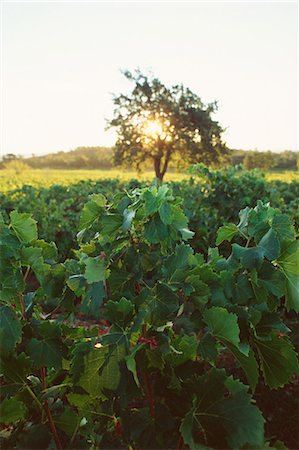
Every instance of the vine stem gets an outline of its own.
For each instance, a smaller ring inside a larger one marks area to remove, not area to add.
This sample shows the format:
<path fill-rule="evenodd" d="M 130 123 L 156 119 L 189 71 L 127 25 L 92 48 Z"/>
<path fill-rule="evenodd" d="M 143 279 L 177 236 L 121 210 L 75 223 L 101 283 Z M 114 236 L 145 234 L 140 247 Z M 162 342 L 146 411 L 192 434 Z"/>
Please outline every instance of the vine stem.
<path fill-rule="evenodd" d="M 183 444 L 183 440 L 181 434 L 179 434 L 179 437 L 177 446 L 176 450 L 180 450 L 182 448 Z"/>
<path fill-rule="evenodd" d="M 24 320 L 27 320 L 26 313 L 25 304 L 23 294 L 19 294 L 20 303 L 22 314 Z M 27 278 L 30 271 L 30 266 L 28 266 L 26 270 L 25 274 L 23 278 L 25 284 Z"/>
<path fill-rule="evenodd" d="M 251 237 L 248 237 L 245 247 L 246 248 L 248 248 L 249 244 L 251 240 Z"/>
<path fill-rule="evenodd" d="M 25 282 L 27 278 L 30 271 L 30 266 L 28 266 L 25 273 L 24 278 L 23 276 L 24 282 Z"/>
<path fill-rule="evenodd" d="M 24 298 L 22 294 L 19 294 L 20 305 L 21 307 L 22 315 L 24 320 L 27 320 L 25 306 Z"/>
<path fill-rule="evenodd" d="M 51 412 L 47 400 L 44 400 L 44 408 L 49 424 L 55 443 L 58 450 L 63 450 L 63 448 L 58 435 L 55 424 L 53 420 Z M 43 390 L 47 388 L 46 381 L 46 369 L 47 368 L 43 367 L 40 369 L 41 375 L 42 386 Z"/>
<path fill-rule="evenodd" d="M 37 404 L 42 411 L 43 407 L 41 403 L 36 396 L 30 387 L 26 384 L 24 385 L 26 389 L 33 399 Z"/>

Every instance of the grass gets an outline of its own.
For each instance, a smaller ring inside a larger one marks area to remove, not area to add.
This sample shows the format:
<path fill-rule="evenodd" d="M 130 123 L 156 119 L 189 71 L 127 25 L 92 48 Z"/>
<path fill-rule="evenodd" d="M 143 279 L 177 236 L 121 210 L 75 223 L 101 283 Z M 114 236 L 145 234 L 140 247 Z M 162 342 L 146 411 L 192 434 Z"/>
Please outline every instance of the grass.
<path fill-rule="evenodd" d="M 133 171 L 107 170 L 78 170 L 28 169 L 21 172 L 13 170 L 0 170 L 0 192 L 7 192 L 20 187 L 26 184 L 38 187 L 47 187 L 54 184 L 67 185 L 73 184 L 83 180 L 93 180 L 113 178 L 118 178 L 122 180 L 129 180 L 133 178 L 138 179 L 143 179 L 154 180 L 154 172 L 150 171 L 139 174 Z M 289 183 L 294 180 L 299 180 L 299 172 L 285 171 L 287 172 L 270 172 L 266 173 L 266 179 L 270 181 L 275 180 L 281 180 Z M 188 178 L 188 174 L 170 172 L 165 175 L 165 181 L 180 181 L 185 178 Z"/>

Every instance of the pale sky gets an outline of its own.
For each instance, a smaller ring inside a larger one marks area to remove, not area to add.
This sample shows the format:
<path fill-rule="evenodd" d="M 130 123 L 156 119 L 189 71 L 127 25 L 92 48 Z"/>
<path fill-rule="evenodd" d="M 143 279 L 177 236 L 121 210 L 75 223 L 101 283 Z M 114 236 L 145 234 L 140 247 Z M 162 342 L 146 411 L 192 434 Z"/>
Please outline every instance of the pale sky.
<path fill-rule="evenodd" d="M 167 85 L 182 83 L 201 97 L 204 102 L 219 100 L 219 110 L 215 117 L 226 130 L 225 139 L 231 148 L 270 150 L 298 149 L 298 125 L 297 121 L 298 85 L 297 49 L 298 7 L 297 2 L 220 2 L 216 3 L 190 2 L 109 2 L 2 2 L 2 43 L 1 68 L 3 77 L 1 101 L 2 154 L 11 153 L 26 155 L 73 149 L 79 146 L 112 145 L 115 138 L 113 133 L 104 131 L 105 119 L 112 116 L 113 107 L 111 93 L 127 92 L 130 87 L 119 69 L 149 69 Z"/>

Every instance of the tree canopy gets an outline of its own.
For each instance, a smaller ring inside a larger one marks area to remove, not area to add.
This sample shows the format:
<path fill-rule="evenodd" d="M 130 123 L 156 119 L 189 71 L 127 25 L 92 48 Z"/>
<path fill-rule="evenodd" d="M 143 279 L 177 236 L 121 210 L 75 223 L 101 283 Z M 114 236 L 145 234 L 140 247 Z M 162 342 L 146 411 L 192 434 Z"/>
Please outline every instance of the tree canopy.
<path fill-rule="evenodd" d="M 217 103 L 215 102 L 205 105 L 197 95 L 181 84 L 170 87 L 166 87 L 158 78 L 146 75 L 137 69 L 134 74 L 128 71 L 123 72 L 124 76 L 135 85 L 130 95 L 114 95 L 113 100 L 115 106 L 114 115 L 108 126 L 117 128 L 117 139 L 114 151 L 115 163 L 139 169 L 150 159 L 153 163 L 156 177 L 162 180 L 167 170 L 170 160 L 176 156 L 186 163 L 192 163 L 203 162 L 209 165 L 219 161 L 228 150 L 221 137 L 223 129 L 218 122 L 212 119 L 211 115 L 217 111 Z"/>

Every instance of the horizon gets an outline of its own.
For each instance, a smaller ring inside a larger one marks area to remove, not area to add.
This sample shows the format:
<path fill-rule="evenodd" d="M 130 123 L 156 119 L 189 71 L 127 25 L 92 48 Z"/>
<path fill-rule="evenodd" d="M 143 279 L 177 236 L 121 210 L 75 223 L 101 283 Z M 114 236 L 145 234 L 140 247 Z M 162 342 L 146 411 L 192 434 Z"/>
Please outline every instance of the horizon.
<path fill-rule="evenodd" d="M 105 148 L 113 150 L 113 146 L 95 145 L 92 145 L 88 146 L 79 146 L 75 148 L 67 150 L 60 150 L 45 152 L 35 153 L 23 155 L 22 154 L 12 153 L 13 154 L 18 158 L 28 158 L 41 157 L 62 153 L 68 153 L 80 149 L 84 151 L 84 149 L 97 148 Z M 294 150 L 286 149 L 277 151 L 273 151 L 269 149 L 267 150 L 250 149 L 244 150 L 246 149 L 241 149 L 229 148 L 230 151 L 235 152 L 242 151 L 247 152 L 258 152 L 263 153 L 268 152 L 276 154 L 282 153 L 286 152 L 299 153 L 299 150 Z M 5 152 L 2 156 L 0 153 L 0 160 L 4 157 L 10 154 Z"/>
<path fill-rule="evenodd" d="M 113 105 L 110 93 L 128 92 L 131 86 L 120 73 L 120 69 L 134 70 L 138 66 L 143 71 L 149 69 L 168 86 L 181 83 L 200 96 L 206 104 L 217 99 L 219 107 L 217 114 L 213 116 L 227 130 L 223 137 L 229 147 L 235 149 L 279 152 L 287 150 L 298 151 L 298 60 L 298 4 L 293 2 L 186 3 L 165 2 L 74 3 L 14 3 L 6 2 L 1 4 L 2 17 L 1 56 L 2 86 L 1 155 L 11 153 L 28 157 L 73 150 L 78 147 L 112 146 L 116 136 L 114 132 L 104 132 L 105 118 L 112 118 Z"/>

